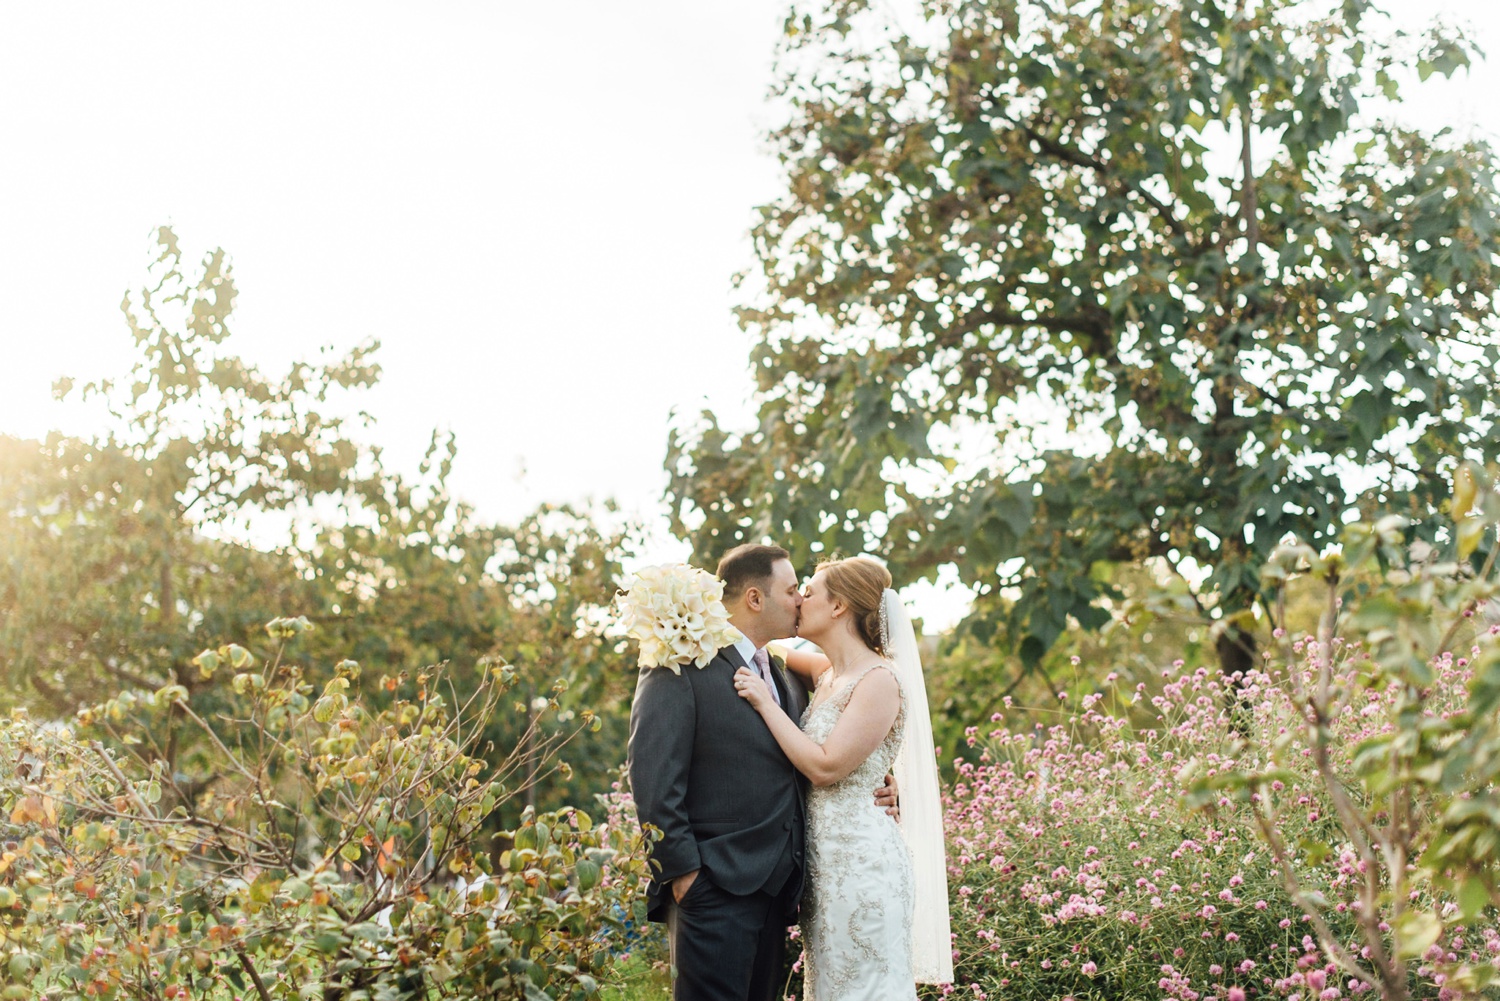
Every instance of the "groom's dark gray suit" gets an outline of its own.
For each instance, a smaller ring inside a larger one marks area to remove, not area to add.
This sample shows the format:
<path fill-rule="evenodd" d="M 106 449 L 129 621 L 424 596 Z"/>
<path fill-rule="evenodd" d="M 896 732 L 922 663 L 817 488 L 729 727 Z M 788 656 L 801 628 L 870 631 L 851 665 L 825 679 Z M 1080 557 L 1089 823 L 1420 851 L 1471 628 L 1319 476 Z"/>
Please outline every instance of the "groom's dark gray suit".
<path fill-rule="evenodd" d="M 674 950 L 678 973 L 673 992 L 677 1001 L 766 1001 L 778 995 L 786 942 L 785 928 L 793 917 L 804 879 L 804 784 L 755 709 L 736 694 L 732 675 L 746 662 L 732 645 L 702 669 L 683 665 L 680 675 L 663 668 L 641 668 L 632 709 L 628 768 L 640 822 L 658 827 L 663 835 L 651 851 L 655 876 L 648 893 L 651 920 L 664 921 L 675 907 Z M 795 721 L 805 707 L 806 691 L 773 660 L 771 668 L 782 706 Z M 698 875 L 681 902 L 673 904 L 671 880 L 697 870 Z"/>

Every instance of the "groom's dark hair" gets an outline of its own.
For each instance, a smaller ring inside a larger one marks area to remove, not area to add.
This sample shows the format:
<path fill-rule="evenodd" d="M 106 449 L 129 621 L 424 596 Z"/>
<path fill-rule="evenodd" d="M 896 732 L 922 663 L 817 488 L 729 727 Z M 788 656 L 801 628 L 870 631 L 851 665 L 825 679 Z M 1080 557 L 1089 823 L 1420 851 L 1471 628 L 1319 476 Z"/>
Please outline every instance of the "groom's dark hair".
<path fill-rule="evenodd" d="M 781 546 L 746 544 L 734 548 L 725 554 L 718 563 L 717 575 L 724 583 L 724 601 L 735 601 L 751 586 L 763 583 L 771 577 L 773 565 L 782 560 L 790 560 L 790 553 Z"/>

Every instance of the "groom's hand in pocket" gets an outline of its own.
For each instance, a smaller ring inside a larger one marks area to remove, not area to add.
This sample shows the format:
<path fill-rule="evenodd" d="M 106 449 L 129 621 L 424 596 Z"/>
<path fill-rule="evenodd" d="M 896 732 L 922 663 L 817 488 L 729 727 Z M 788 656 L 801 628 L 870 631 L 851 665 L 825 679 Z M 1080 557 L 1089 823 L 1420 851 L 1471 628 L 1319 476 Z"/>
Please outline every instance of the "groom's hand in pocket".
<path fill-rule="evenodd" d="M 887 774 L 883 785 L 875 789 L 875 804 L 883 809 L 898 822 L 900 821 L 899 796 L 899 791 L 896 780 L 893 774 Z"/>
<path fill-rule="evenodd" d="M 672 880 L 672 891 L 674 902 L 680 903 L 698 877 L 700 870 L 693 871 L 676 877 Z"/>

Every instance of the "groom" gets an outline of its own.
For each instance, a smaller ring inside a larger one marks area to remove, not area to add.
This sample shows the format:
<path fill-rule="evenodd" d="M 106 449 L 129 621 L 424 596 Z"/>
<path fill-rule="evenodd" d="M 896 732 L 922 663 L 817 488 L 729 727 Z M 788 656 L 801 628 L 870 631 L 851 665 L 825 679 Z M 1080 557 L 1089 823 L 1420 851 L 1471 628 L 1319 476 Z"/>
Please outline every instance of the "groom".
<path fill-rule="evenodd" d="M 775 546 L 742 545 L 728 552 L 717 566 L 731 623 L 743 634 L 702 670 L 686 664 L 679 675 L 661 667 L 641 669 L 632 709 L 628 768 L 639 819 L 663 833 L 651 851 L 655 877 L 649 888 L 649 918 L 668 923 L 676 972 L 675 1001 L 770 1001 L 777 996 L 784 965 L 787 925 L 794 919 L 805 875 L 804 784 L 755 710 L 735 693 L 733 674 L 742 666 L 761 673 L 781 707 L 796 721 L 806 706 L 806 693 L 764 649 L 772 640 L 795 635 L 801 602 L 797 576 L 786 550 Z M 894 807 L 895 792 L 888 786 L 875 797 L 881 806 Z"/>

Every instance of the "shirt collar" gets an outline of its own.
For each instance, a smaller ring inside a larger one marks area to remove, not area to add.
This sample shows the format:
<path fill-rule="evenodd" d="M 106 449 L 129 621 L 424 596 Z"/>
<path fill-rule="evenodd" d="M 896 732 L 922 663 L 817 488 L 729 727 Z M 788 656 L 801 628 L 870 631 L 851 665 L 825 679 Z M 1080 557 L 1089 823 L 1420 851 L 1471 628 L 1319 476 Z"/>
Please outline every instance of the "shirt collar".
<path fill-rule="evenodd" d="M 733 645 L 736 650 L 740 653 L 746 665 L 753 665 L 755 655 L 759 650 L 751 640 L 740 631 L 739 638 Z"/>

